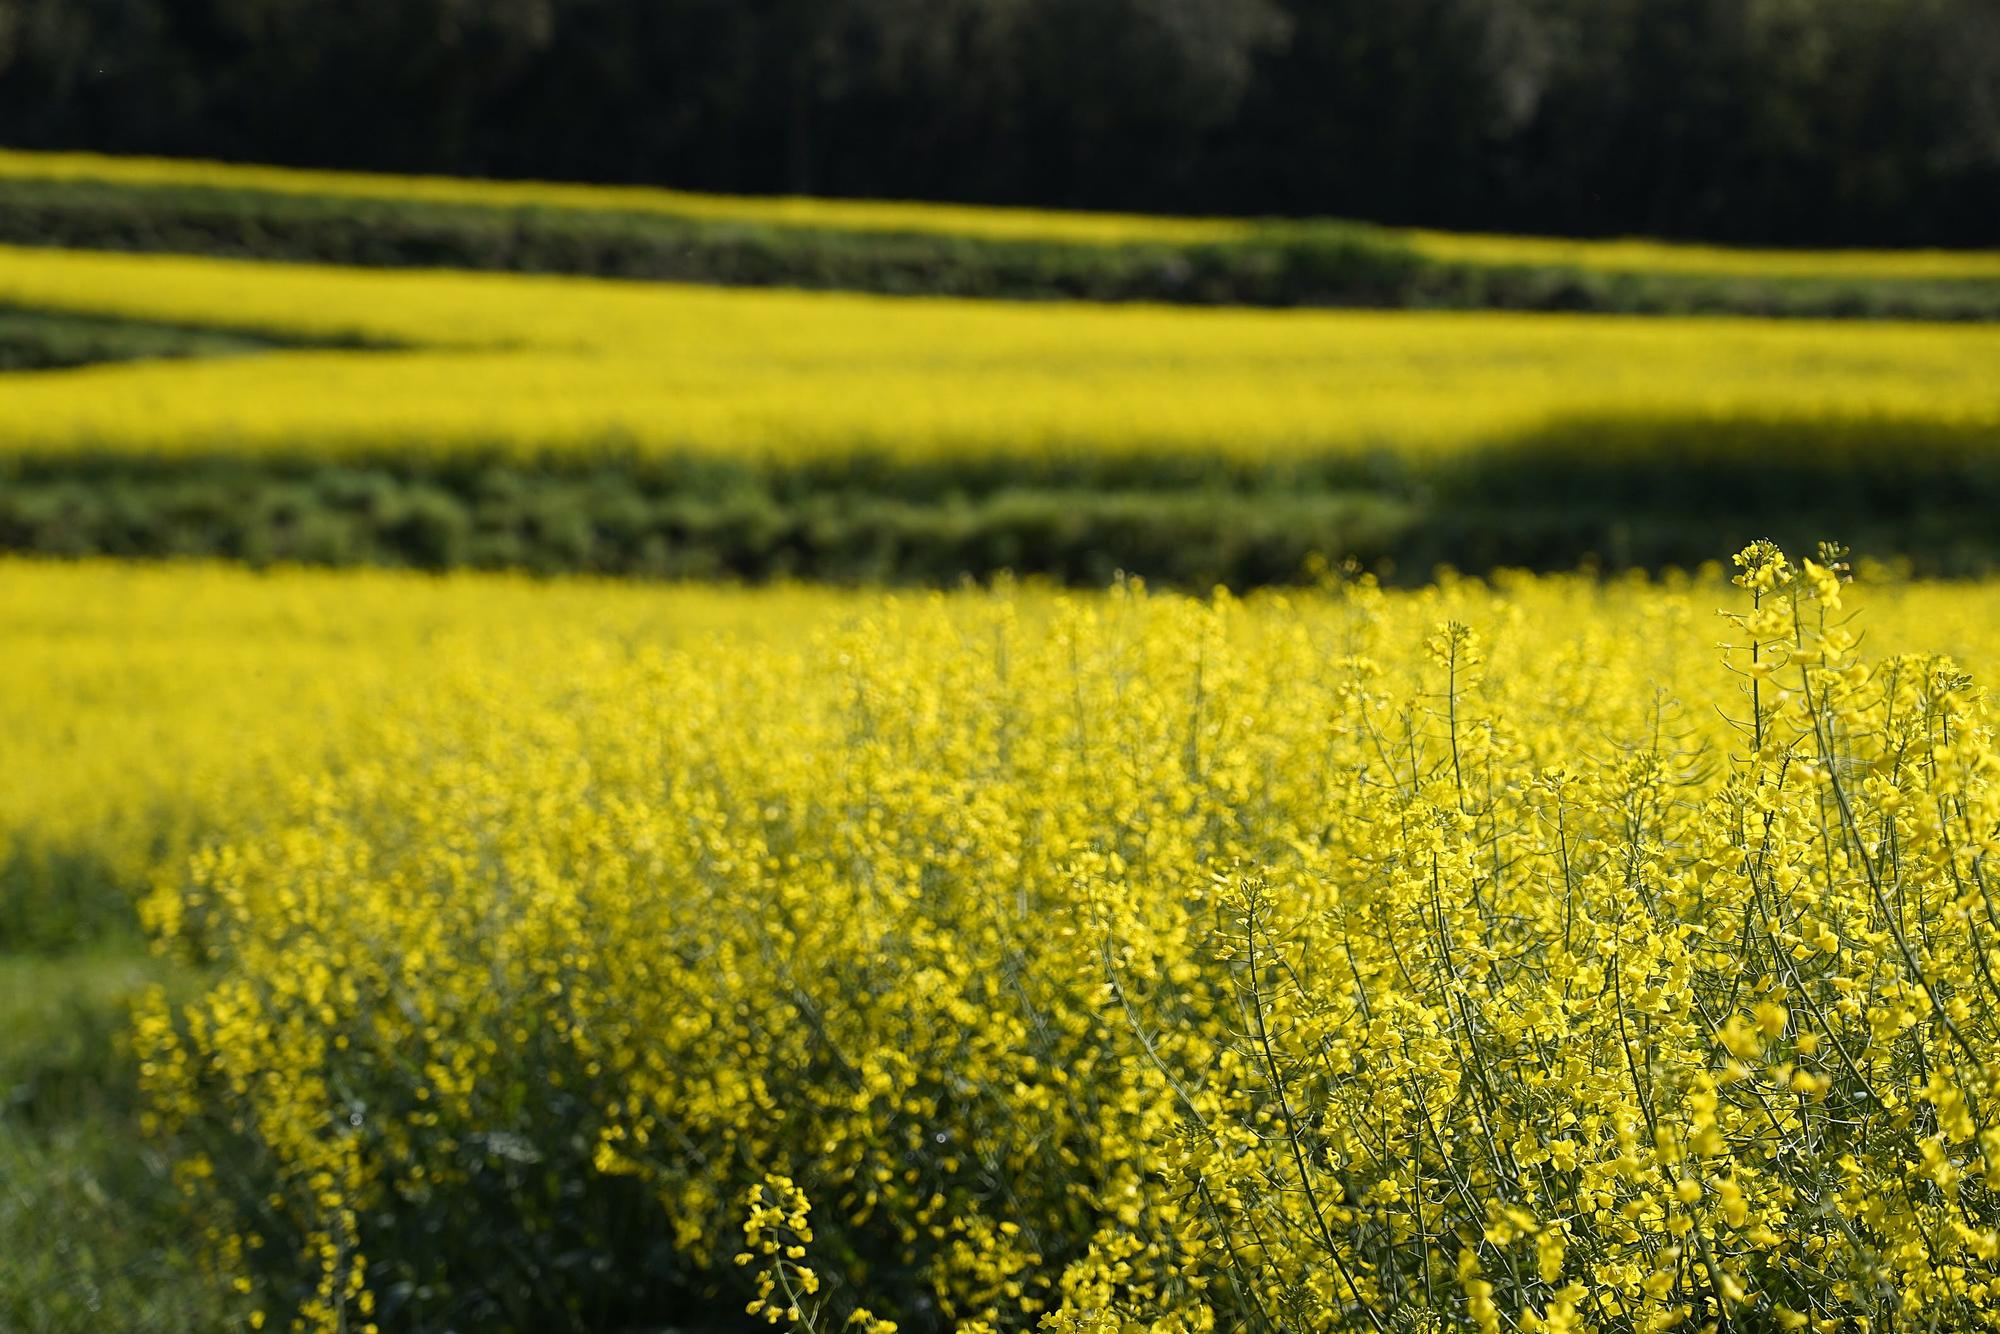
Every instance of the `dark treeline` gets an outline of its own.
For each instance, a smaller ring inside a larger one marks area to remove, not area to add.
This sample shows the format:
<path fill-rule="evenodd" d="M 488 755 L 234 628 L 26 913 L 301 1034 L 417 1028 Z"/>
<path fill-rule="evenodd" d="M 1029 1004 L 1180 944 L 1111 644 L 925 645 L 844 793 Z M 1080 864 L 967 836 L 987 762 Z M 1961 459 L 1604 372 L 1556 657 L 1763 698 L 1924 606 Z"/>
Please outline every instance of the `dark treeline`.
<path fill-rule="evenodd" d="M 2000 240 L 2000 0 L 0 0 L 0 142 L 362 168 L 676 184 L 685 187 L 1201 212 L 1349 216 L 1399 223 L 1581 234 L 1632 233 L 1778 243 L 1991 245 Z"/>

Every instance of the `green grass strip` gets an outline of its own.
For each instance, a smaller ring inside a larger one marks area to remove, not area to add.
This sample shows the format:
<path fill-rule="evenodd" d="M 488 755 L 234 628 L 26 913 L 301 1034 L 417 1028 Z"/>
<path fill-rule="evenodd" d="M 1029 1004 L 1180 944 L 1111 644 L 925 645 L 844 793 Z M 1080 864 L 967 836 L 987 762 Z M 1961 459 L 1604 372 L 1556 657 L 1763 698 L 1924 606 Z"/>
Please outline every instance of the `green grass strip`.
<path fill-rule="evenodd" d="M 2000 568 L 2000 536 L 1988 519 L 2000 497 L 2000 469 L 1961 469 L 1950 476 L 1861 479 L 1777 509 L 1769 501 L 1782 476 L 1750 467 L 1563 474 L 1554 465 L 1507 475 L 1474 469 L 1426 478 L 1162 479 L 1159 485 L 1076 478 L 941 489 L 916 478 L 772 478 L 718 469 L 674 474 L 615 466 L 555 473 L 496 462 L 428 472 L 384 466 L 284 465 L 221 460 L 161 467 L 102 460 L 21 471 L 0 482 L 0 550 L 38 555 L 226 558 L 258 564 L 502 569 L 651 577 L 941 585 L 1008 572 L 1090 587 L 1127 572 L 1173 587 L 1246 587 L 1307 581 L 1323 561 L 1352 557 L 1400 582 L 1424 578 L 1440 563 L 1475 572 L 1504 567 L 1563 569 L 1593 560 L 1615 567 L 1695 566 L 1746 526 L 1778 529 L 1795 545 L 1840 532 L 1866 555 L 1907 558 L 1922 574 L 1971 575 Z"/>

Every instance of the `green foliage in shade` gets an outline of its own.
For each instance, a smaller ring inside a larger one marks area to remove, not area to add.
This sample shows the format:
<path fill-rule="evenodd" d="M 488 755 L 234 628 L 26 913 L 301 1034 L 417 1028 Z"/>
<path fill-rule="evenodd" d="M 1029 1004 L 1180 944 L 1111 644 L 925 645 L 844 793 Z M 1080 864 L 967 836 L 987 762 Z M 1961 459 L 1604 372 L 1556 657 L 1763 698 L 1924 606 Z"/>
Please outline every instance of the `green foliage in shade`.
<path fill-rule="evenodd" d="M 1677 468 L 1634 457 L 1626 468 L 1573 466 L 1554 453 L 1467 464 L 1438 475 L 1294 472 L 1261 478 L 1137 468 L 1009 482 L 970 467 L 964 474 L 854 471 L 840 476 L 772 476 L 711 466 L 658 473 L 616 467 L 560 474 L 494 464 L 431 470 L 214 462 L 178 468 L 101 460 L 19 473 L 0 482 L 0 550 L 61 556 L 220 557 L 255 563 L 505 569 L 677 578 L 804 579 L 942 585 L 1007 571 L 1098 587 L 1122 570 L 1171 586 L 1244 588 L 1306 580 L 1317 558 L 1353 557 L 1401 582 L 1425 578 L 1434 567 L 1566 569 L 1595 558 L 1612 567 L 1692 567 L 1769 510 L 1762 499 L 1788 475 L 1813 502 L 1787 511 L 1782 535 L 1800 543 L 1828 530 L 1854 534 L 1857 550 L 1881 557 L 1915 554 L 1914 569 L 1955 576 L 2000 568 L 2000 539 L 1988 519 L 2000 497 L 2000 466 L 1845 477 L 1811 488 L 1811 473 L 1742 457 Z"/>
<path fill-rule="evenodd" d="M 182 325 L 76 313 L 0 306 L 0 372 L 57 370 L 102 363 L 163 358 L 200 358 L 249 354 L 283 348 L 352 348 L 364 345 L 353 339 L 314 338 L 280 333 Z"/>
<path fill-rule="evenodd" d="M 88 847 L 65 846 L 37 841 L 17 830 L 0 839 L 0 959 L 8 951 L 57 952 L 107 940 L 134 943 L 138 928 L 130 909 L 134 888 L 107 860 Z"/>
<path fill-rule="evenodd" d="M 72 314 L 0 308 L 0 371 L 49 370 L 106 362 L 162 357 L 192 357 L 230 355 L 264 350 L 284 344 L 272 337 L 224 330 L 186 328 Z"/>

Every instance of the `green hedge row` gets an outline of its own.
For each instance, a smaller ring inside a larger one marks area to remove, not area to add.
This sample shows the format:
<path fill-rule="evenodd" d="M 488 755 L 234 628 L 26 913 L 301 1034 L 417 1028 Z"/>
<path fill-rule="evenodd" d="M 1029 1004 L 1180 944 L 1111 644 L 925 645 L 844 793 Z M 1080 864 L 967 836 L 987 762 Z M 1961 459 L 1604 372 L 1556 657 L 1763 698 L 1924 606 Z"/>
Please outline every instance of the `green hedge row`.
<path fill-rule="evenodd" d="M 219 557 L 259 563 L 370 564 L 440 569 L 461 567 L 687 578 L 809 578 L 842 582 L 946 583 L 1008 569 L 1090 586 L 1109 582 L 1122 568 L 1190 586 L 1294 581 L 1312 551 L 1384 553 L 1407 523 L 1404 505 L 1378 497 L 1333 491 L 1283 497 L 1214 491 L 1136 492 L 1012 489 L 973 498 L 927 502 L 851 490 L 790 499 L 752 490 L 690 492 L 617 471 L 579 477 L 488 472 L 468 487 L 455 478 L 332 469 L 282 476 L 226 468 L 183 475 L 91 472 L 0 482 L 0 550 L 64 555 Z"/>
<path fill-rule="evenodd" d="M 1336 222 L 1273 224 L 1241 242 L 1182 245 L 1147 243 L 1104 245 L 907 233 L 868 233 L 697 220 L 660 215 L 310 196 L 248 190 L 13 179 L 0 182 L 0 243 L 184 253 L 387 267 L 428 266 L 715 283 L 1024 299 L 1140 300 L 1195 304 L 1602 310 L 1635 313 L 1732 313 L 1781 316 L 1985 319 L 2000 317 L 2000 281 L 1789 279 L 1594 272 L 1563 267 L 1452 265 L 1425 258 L 1383 229 Z"/>
<path fill-rule="evenodd" d="M 1251 587 L 1300 581 L 1317 558 L 1353 557 L 1396 578 L 1423 579 L 1440 563 L 1475 572 L 1498 567 L 1571 568 L 1594 558 L 1614 567 L 1692 566 L 1787 514 L 1775 536 L 1798 545 L 1838 532 L 1866 555 L 1910 557 L 1919 572 L 1953 575 L 2000 569 L 2000 532 L 1989 522 L 1997 483 L 1930 504 L 1831 493 L 1810 504 L 1774 506 L 1767 490 L 1717 476 L 1645 499 L 1634 484 L 1624 497 L 1481 493 L 1474 483 L 1390 488 L 1210 483 L 1175 487 L 1020 484 L 920 498 L 861 487 L 761 487 L 741 479 L 710 486 L 612 467 L 574 476 L 490 467 L 424 475 L 358 467 L 267 469 L 222 462 L 177 470 L 103 464 L 19 474 L 0 480 L 0 551 L 68 556 L 209 557 L 264 563 L 501 569 L 685 578 L 784 579 L 941 585 L 1006 571 L 1099 587 L 1121 570 L 1170 585 Z"/>

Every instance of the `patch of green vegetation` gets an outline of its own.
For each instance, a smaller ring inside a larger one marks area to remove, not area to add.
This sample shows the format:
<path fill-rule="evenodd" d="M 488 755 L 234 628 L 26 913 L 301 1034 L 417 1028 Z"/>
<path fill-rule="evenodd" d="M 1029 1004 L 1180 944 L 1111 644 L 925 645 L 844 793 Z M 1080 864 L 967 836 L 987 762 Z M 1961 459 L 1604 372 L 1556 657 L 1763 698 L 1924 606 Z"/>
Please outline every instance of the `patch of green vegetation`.
<path fill-rule="evenodd" d="M 1428 257 L 1390 230 L 1337 221 L 1271 224 L 1236 240 L 1178 243 L 1149 240 L 1107 244 L 907 232 L 866 232 L 641 213 L 310 195 L 251 189 L 14 178 L 0 181 L 0 242 L 390 267 L 437 267 L 954 296 L 1285 306 L 1370 306 L 1590 310 L 1658 314 L 1734 313 L 1773 316 L 1935 319 L 2000 318 L 2000 282 L 1988 279 L 1842 278 L 1607 272 L 1558 264 L 1480 263 Z"/>
<path fill-rule="evenodd" d="M 132 889 L 107 862 L 92 851 L 29 840 L 17 833 L 11 840 L 0 840 L 0 959 L 13 950 L 42 954 L 79 948 L 108 940 L 136 944 L 139 929 L 133 911 Z M 0 497 L 0 508 L 6 508 L 12 500 Z"/>
<path fill-rule="evenodd" d="M 221 1330 L 240 1326 L 239 1303 L 203 1281 L 191 1249 L 196 1239 L 185 1200 L 168 1175 L 168 1153 L 139 1134 L 136 1077 L 126 1036 L 131 1002 L 154 984 L 185 990 L 187 979 L 168 965 L 134 950 L 102 947 L 88 952 L 48 956 L 0 955 L 0 1026 L 9 1036 L 0 1046 L 0 1328 L 34 1334 L 95 1330 L 152 1331 Z"/>
<path fill-rule="evenodd" d="M 316 340 L 251 332 L 41 310 L 0 307 L 0 372 L 57 370 L 110 362 L 163 358 L 200 358 L 249 354 L 277 349 L 313 346 L 354 347 L 353 340 Z"/>
<path fill-rule="evenodd" d="M 1403 520 L 1402 504 L 1382 497 L 1337 490 L 1238 493 L 1218 488 L 1139 489 L 1017 486 L 926 495 L 848 485 L 822 490 L 774 489 L 748 477 L 701 482 L 614 469 L 570 476 L 496 468 L 435 474 L 329 468 L 287 472 L 222 464 L 179 472 L 98 467 L 15 479 L 0 488 L 0 550 L 61 555 L 216 557 L 253 562 L 501 569 L 686 578 L 809 578 L 839 582 L 943 583 L 1010 570 L 1100 586 L 1122 570 L 1185 586 L 1291 582 L 1310 551 L 1382 551 Z"/>
<path fill-rule="evenodd" d="M 716 464 L 555 472 L 491 463 L 430 469 L 215 461 L 173 465 L 97 459 L 19 472 L 0 486 L 0 549 L 41 555 L 226 558 L 254 563 L 499 569 L 681 578 L 784 579 L 943 585 L 1006 571 L 1090 587 L 1127 572 L 1166 586 L 1248 588 L 1305 579 L 1316 557 L 1353 559 L 1416 580 L 1444 562 L 1473 573 L 1500 567 L 1567 569 L 1594 558 L 1612 567 L 1695 566 L 1749 525 L 1769 525 L 1770 494 L 1810 495 L 1811 504 L 1789 506 L 1781 537 L 1806 546 L 1828 531 L 1852 534 L 1856 550 L 1879 556 L 1915 555 L 1918 573 L 1965 576 L 2000 568 L 2000 539 L 1988 519 L 2000 496 L 2000 467 L 1981 468 L 1954 454 L 1937 468 L 1819 477 L 1807 466 L 1788 474 L 1773 450 L 1702 459 L 1660 451 L 1600 451 L 1596 468 L 1551 446 L 1548 453 L 1504 452 L 1421 476 L 1357 462 L 1248 475 L 1123 459 L 1028 478 L 971 467 L 897 471 L 858 463 L 837 472 L 766 475 Z"/>
<path fill-rule="evenodd" d="M 52 312 L 0 308 L 0 371 L 60 369 L 104 362 L 167 357 L 200 357 L 230 355 L 265 350 L 277 345 L 274 340 L 244 333 L 153 324 Z"/>

